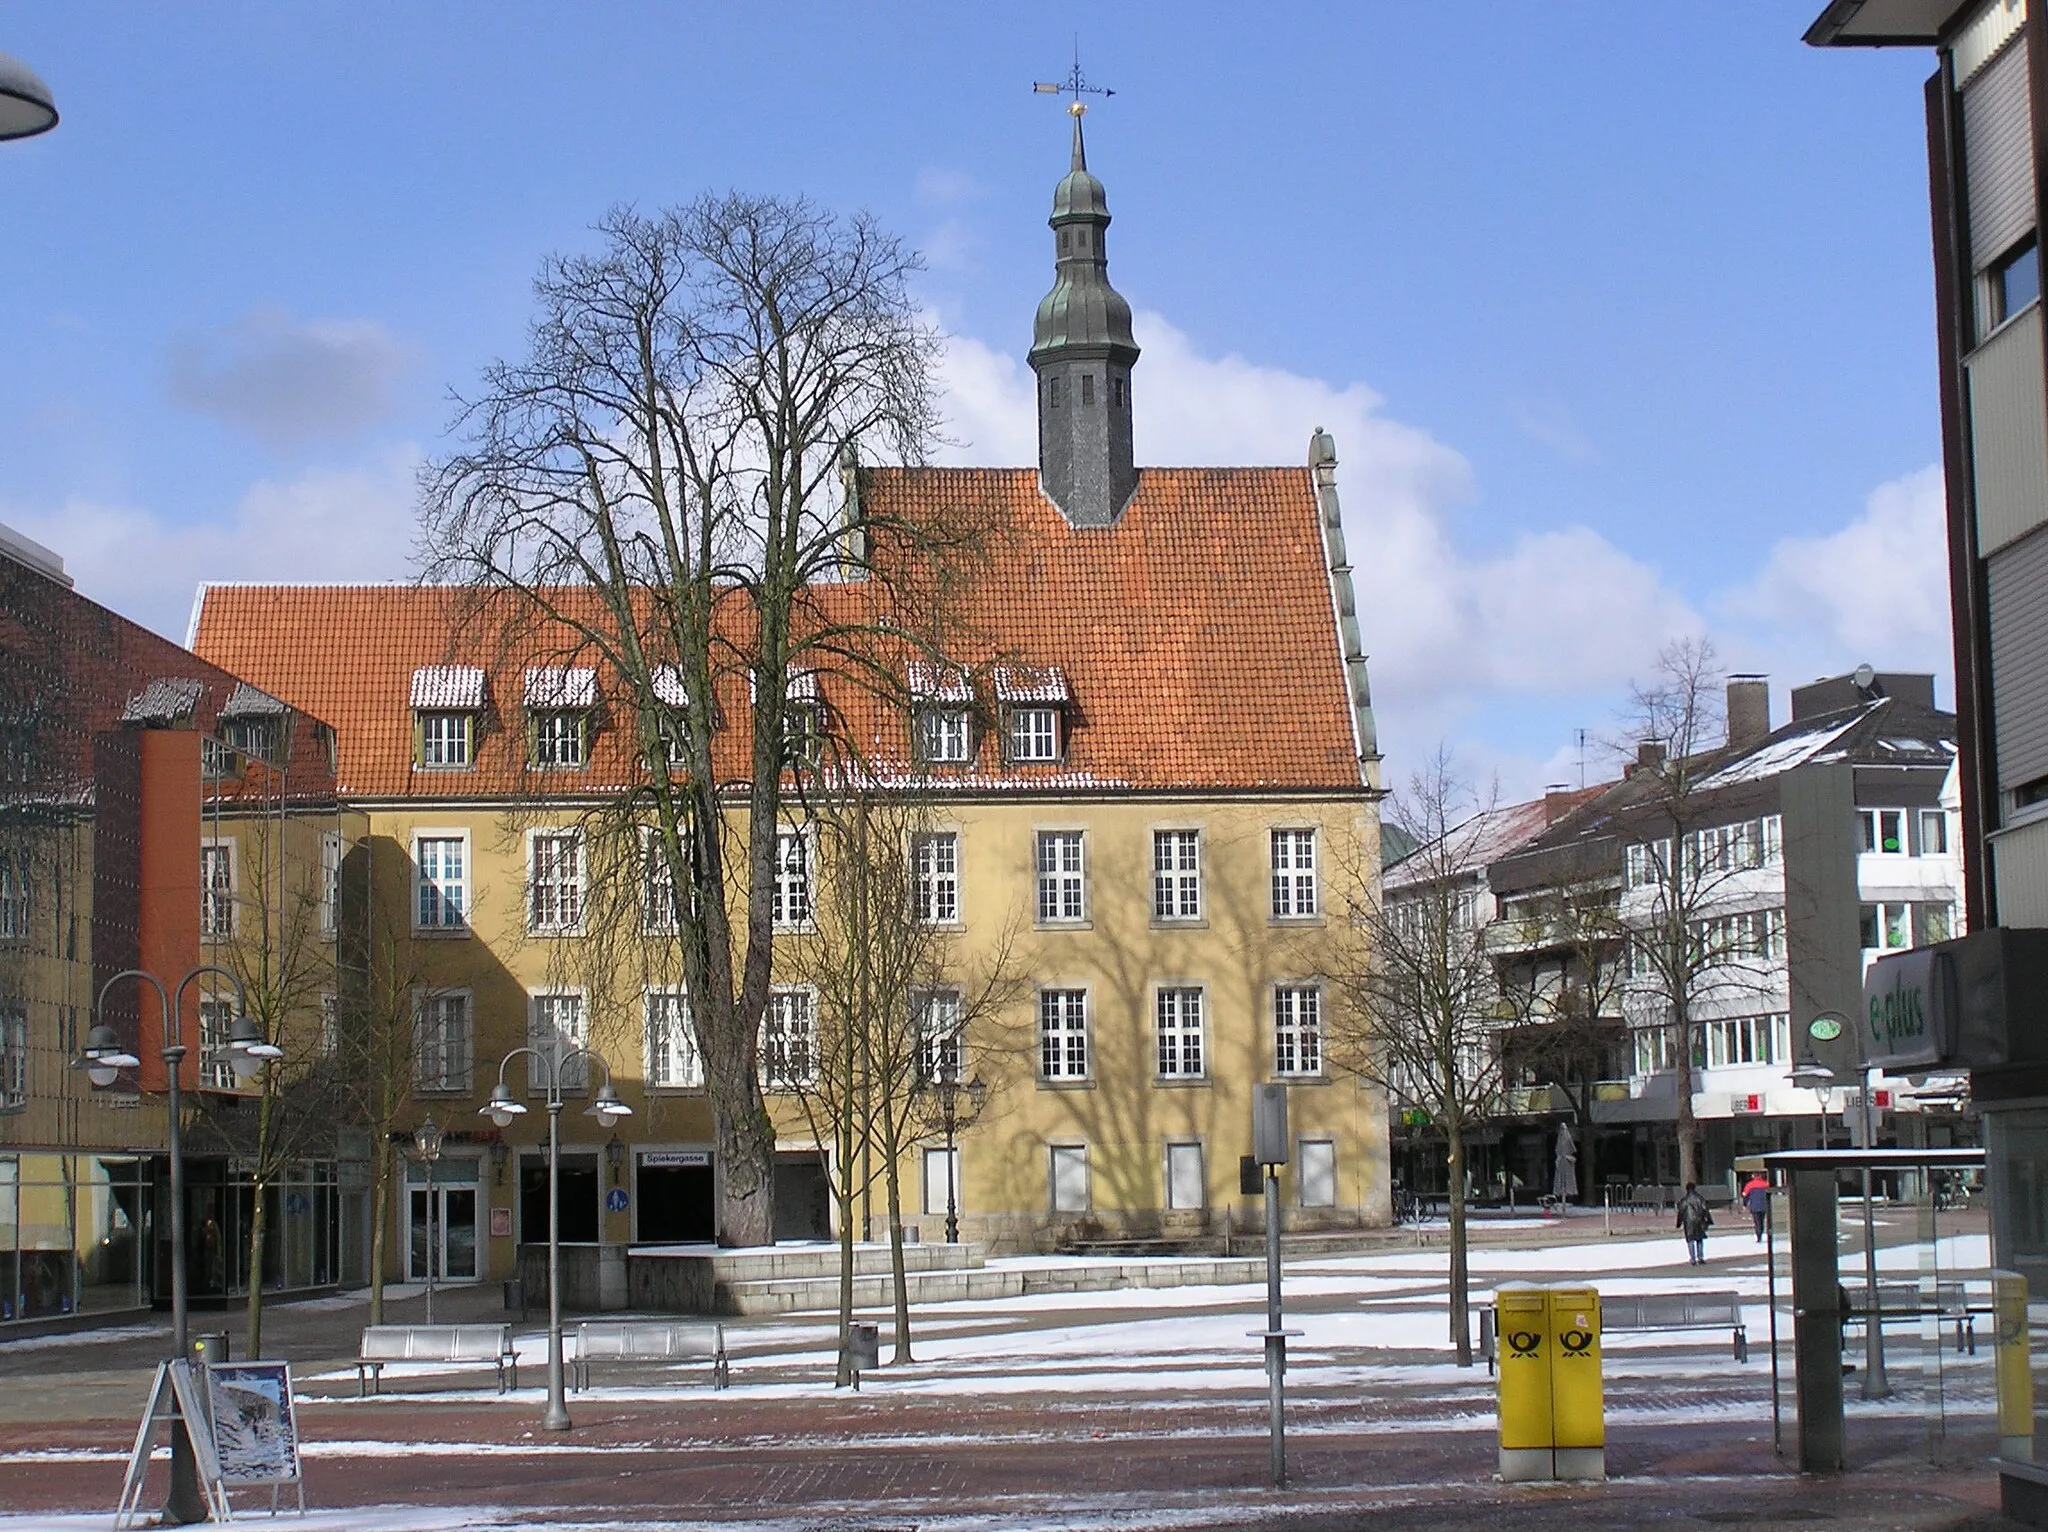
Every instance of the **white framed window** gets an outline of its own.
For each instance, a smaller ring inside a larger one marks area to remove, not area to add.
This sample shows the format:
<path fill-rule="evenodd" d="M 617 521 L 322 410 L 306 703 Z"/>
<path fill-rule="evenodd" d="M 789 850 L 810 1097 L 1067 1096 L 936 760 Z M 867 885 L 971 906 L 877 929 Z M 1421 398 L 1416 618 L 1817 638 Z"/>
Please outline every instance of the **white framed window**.
<path fill-rule="evenodd" d="M 1635 1072 L 1639 1074 L 1653 1074 L 1676 1067 L 1677 1051 L 1674 1045 L 1673 1028 L 1667 1025 L 1633 1028 L 1633 1039 Z"/>
<path fill-rule="evenodd" d="M 1777 1013 L 1718 1019 L 1701 1024 L 1699 1043 L 1695 1050 L 1695 1062 L 1703 1067 L 1720 1068 L 1753 1065 L 1788 1065 L 1792 1062 L 1789 1013 Z"/>
<path fill-rule="evenodd" d="M 825 726 L 825 717 L 822 703 L 815 700 L 796 700 L 786 704 L 783 714 L 783 740 L 786 764 L 794 769 L 814 768 L 821 760 Z"/>
<path fill-rule="evenodd" d="M 1782 906 L 1719 916 L 1693 923 L 1691 930 L 1704 960 L 1711 962 L 1752 962 L 1779 959 L 1785 956 L 1785 913 Z"/>
<path fill-rule="evenodd" d="M 415 1043 L 414 1058 L 414 1088 L 430 1092 L 466 1092 L 471 1089 L 473 1062 L 472 994 L 466 990 L 421 990 L 414 994 Z"/>
<path fill-rule="evenodd" d="M 1312 829 L 1275 829 L 1271 833 L 1272 883 L 1272 914 L 1275 919 L 1307 918 L 1317 915 L 1319 906 L 1316 861 L 1316 832 Z"/>
<path fill-rule="evenodd" d="M 649 988 L 645 995 L 645 1081 L 650 1088 L 675 1089 L 695 1089 L 705 1086 L 703 1062 L 694 1034 L 694 1027 L 684 990 L 677 988 Z"/>
<path fill-rule="evenodd" d="M 323 939 L 333 939 L 338 933 L 340 915 L 343 848 L 342 839 L 338 834 L 324 834 L 321 840 L 321 856 L 318 907 L 319 930 Z"/>
<path fill-rule="evenodd" d="M 417 715 L 418 743 L 417 765 L 429 770 L 468 769 L 474 762 L 474 716 L 467 712 L 422 712 Z"/>
<path fill-rule="evenodd" d="M 932 1081 L 947 1080 L 960 1081 L 966 1077 L 960 993 L 950 988 L 924 992 L 914 998 L 921 1078 Z"/>
<path fill-rule="evenodd" d="M 1089 1074 L 1089 1044 L 1086 991 L 1079 989 L 1045 989 L 1039 995 L 1039 1023 L 1041 1078 L 1050 1081 L 1087 1079 Z"/>
<path fill-rule="evenodd" d="M 200 852 L 200 933 L 203 941 L 216 942 L 232 938 L 236 930 L 235 869 L 235 842 L 229 838 L 204 841 Z"/>
<path fill-rule="evenodd" d="M 582 925 L 585 903 L 585 879 L 581 832 L 576 830 L 534 830 L 528 834 L 528 928 L 535 933 L 573 932 Z"/>
<path fill-rule="evenodd" d="M 1628 889 L 1661 887 L 1667 882 L 1670 868 L 1671 844 L 1668 838 L 1644 843 L 1629 844 L 1625 849 L 1625 882 Z"/>
<path fill-rule="evenodd" d="M 14 941 L 29 938 L 32 930 L 31 872 L 32 864 L 30 853 L 23 851 L 16 853 L 0 851 L 0 940 Z"/>
<path fill-rule="evenodd" d="M 1200 852 L 1200 834 L 1194 829 L 1154 830 L 1153 837 L 1153 914 L 1156 921 L 1198 920 L 1202 914 Z"/>
<path fill-rule="evenodd" d="M 1930 903 L 1921 905 L 1925 939 L 1929 944 L 1950 940 L 1957 934 L 1955 907 L 1954 903 Z"/>
<path fill-rule="evenodd" d="M 1040 924 L 1077 923 L 1085 919 L 1085 832 L 1077 830 L 1038 831 L 1036 840 L 1037 894 L 1037 919 Z"/>
<path fill-rule="evenodd" d="M 469 908 L 469 846 L 466 832 L 422 832 L 413 837 L 414 889 L 414 929 L 421 931 L 466 931 Z"/>
<path fill-rule="evenodd" d="M 1296 1181 L 1299 1205 L 1303 1207 L 1333 1207 L 1337 1201 L 1336 1148 L 1334 1141 L 1323 1139 L 1303 1139 L 1298 1141 Z"/>
<path fill-rule="evenodd" d="M 231 996 L 202 996 L 199 1002 L 200 1077 L 202 1088 L 215 1091 L 233 1091 L 239 1087 L 228 1052 L 231 1045 L 235 1006 Z"/>
<path fill-rule="evenodd" d="M 644 934 L 675 934 L 680 928 L 680 909 L 673 871 L 660 832 L 654 828 L 643 831 L 641 847 L 642 877 L 641 921 Z"/>
<path fill-rule="evenodd" d="M 772 923 L 778 929 L 795 930 L 807 928 L 811 920 L 812 906 L 811 866 L 812 844 L 809 830 L 798 828 L 781 830 L 776 838 L 775 873 L 772 895 Z"/>
<path fill-rule="evenodd" d="M 1008 710 L 1006 738 L 1006 755 L 1011 762 L 1049 762 L 1058 760 L 1060 751 L 1060 710 L 1055 707 L 1014 706 Z"/>
<path fill-rule="evenodd" d="M 923 707 L 916 712 L 916 743 L 919 757 L 927 762 L 942 763 L 966 763 L 971 757 L 972 733 L 970 715 L 965 708 Z"/>
<path fill-rule="evenodd" d="M 928 1147 L 923 1152 L 923 1213 L 928 1216 L 944 1217 L 949 1212 L 949 1203 L 956 1214 L 964 1209 L 961 1193 L 960 1149 L 956 1146 L 950 1150 L 943 1147 Z"/>
<path fill-rule="evenodd" d="M 789 988 L 772 991 L 763 1017 L 760 1051 L 763 1089 L 773 1092 L 790 1092 L 806 1088 L 815 1082 L 817 1061 L 817 1020 L 815 995 L 808 989 Z"/>
<path fill-rule="evenodd" d="M 544 1090 L 546 1079 L 558 1076 L 563 1090 L 583 1090 L 588 1084 L 588 1060 L 582 1057 L 569 1061 L 569 1056 L 588 1042 L 587 996 L 579 989 L 562 988 L 533 991 L 528 996 L 528 1043 L 546 1062 L 546 1068 L 529 1087 L 537 1093 Z"/>
<path fill-rule="evenodd" d="M 1861 848 L 1865 854 L 1891 855 L 1907 855 L 1909 850 L 1906 835 L 1906 811 L 1902 809 L 1864 809 L 1859 811 L 1861 826 Z"/>
<path fill-rule="evenodd" d="M 1945 811 L 1938 809 L 1922 809 L 1919 814 L 1919 831 L 1918 854 L 1925 856 L 1946 855 L 1948 851 L 1948 823 Z"/>
<path fill-rule="evenodd" d="M 1313 985 L 1279 985 L 1274 988 L 1274 1072 L 1282 1076 L 1304 1076 L 1321 1075 L 1324 1065 L 1323 1032 L 1320 988 Z"/>
<path fill-rule="evenodd" d="M 322 992 L 319 996 L 319 1027 L 318 1050 L 319 1056 L 326 1059 L 333 1059 L 339 1055 L 341 1044 L 339 997 L 333 992 Z"/>
<path fill-rule="evenodd" d="M 1862 948 L 1867 951 L 1890 951 L 1907 949 L 1913 945 L 1911 906 L 1903 902 L 1863 904 L 1860 909 L 1860 938 Z"/>
<path fill-rule="evenodd" d="M 577 710 L 540 711 L 529 715 L 530 765 L 541 770 L 581 768 L 586 762 L 587 714 Z"/>
<path fill-rule="evenodd" d="M 1166 1146 L 1166 1176 L 1167 1208 L 1176 1211 L 1199 1210 L 1207 1206 L 1202 1144 L 1196 1142 L 1170 1143 Z"/>
<path fill-rule="evenodd" d="M 1205 1072 L 1203 992 L 1199 987 L 1162 987 L 1156 991 L 1157 1063 L 1159 1077 L 1177 1079 L 1200 1078 Z"/>
<path fill-rule="evenodd" d="M 959 837 L 956 831 L 918 834 L 913 841 L 914 919 L 926 924 L 957 924 L 960 920 Z"/>
<path fill-rule="evenodd" d="M 29 1080 L 28 1036 L 26 1009 L 17 1002 L 0 1007 L 0 1114 L 24 1110 L 27 1103 Z"/>
<path fill-rule="evenodd" d="M 1090 1198 L 1088 1148 L 1084 1145 L 1050 1145 L 1049 1150 L 1049 1175 L 1051 1208 L 1054 1213 L 1083 1213 L 1089 1210 Z"/>
<path fill-rule="evenodd" d="M 279 758 L 281 738 L 278 719 L 270 716 L 246 715 L 221 720 L 218 725 L 222 742 L 228 749 L 259 760 L 275 763 Z"/>

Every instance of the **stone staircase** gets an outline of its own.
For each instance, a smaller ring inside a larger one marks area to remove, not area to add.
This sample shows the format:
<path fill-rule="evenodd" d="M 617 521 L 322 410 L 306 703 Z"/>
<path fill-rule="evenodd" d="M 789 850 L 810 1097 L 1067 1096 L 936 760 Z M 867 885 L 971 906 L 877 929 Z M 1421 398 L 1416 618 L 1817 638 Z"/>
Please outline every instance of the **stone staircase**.
<path fill-rule="evenodd" d="M 628 1254 L 628 1301 L 633 1310 L 737 1316 L 782 1314 L 836 1309 L 839 1299 L 839 1250 L 835 1244 L 808 1243 L 747 1250 L 722 1250 L 708 1246 L 634 1247 Z M 911 1304 L 967 1300 L 984 1301 L 1028 1295 L 1256 1282 L 1264 1280 L 1263 1258 L 1201 1259 L 1034 1258 L 989 1265 L 979 1244 L 905 1244 L 906 1283 Z M 853 1305 L 858 1309 L 888 1309 L 894 1303 L 888 1246 L 880 1244 L 856 1245 Z"/>

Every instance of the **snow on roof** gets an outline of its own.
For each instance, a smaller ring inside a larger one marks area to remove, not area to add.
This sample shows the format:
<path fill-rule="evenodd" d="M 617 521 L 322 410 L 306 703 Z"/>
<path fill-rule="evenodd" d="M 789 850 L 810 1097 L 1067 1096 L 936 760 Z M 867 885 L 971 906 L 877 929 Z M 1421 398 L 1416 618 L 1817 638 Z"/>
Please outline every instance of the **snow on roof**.
<path fill-rule="evenodd" d="M 1068 703 L 1071 696 L 1066 676 L 1059 666 L 1034 667 L 1019 665 L 1001 665 L 994 669 L 994 686 L 997 699 L 1005 703 Z"/>
<path fill-rule="evenodd" d="M 596 671 L 591 668 L 536 667 L 525 671 L 523 701 L 526 708 L 559 709 L 589 709 L 597 704 Z"/>
<path fill-rule="evenodd" d="M 246 682 L 238 682 L 227 704 L 221 709 L 220 717 L 224 719 L 241 717 L 282 716 L 288 711 L 286 704 L 279 699 Z"/>
<path fill-rule="evenodd" d="M 1864 714 L 1860 711 L 1832 728 L 1792 735 L 1772 741 L 1724 767 L 1710 773 L 1695 785 L 1695 791 L 1707 791 L 1746 782 L 1764 781 L 1821 757 L 1824 753 L 1862 720 Z"/>
<path fill-rule="evenodd" d="M 153 679 L 125 705 L 122 723 L 164 724 L 173 723 L 191 717 L 204 691 L 203 683 L 195 679 L 174 677 Z"/>
<path fill-rule="evenodd" d="M 672 707 L 685 707 L 688 701 L 688 690 L 679 666 L 665 664 L 654 667 L 651 677 L 652 688 L 658 700 Z"/>
<path fill-rule="evenodd" d="M 479 666 L 434 666 L 415 669 L 411 681 L 410 706 L 416 709 L 481 709 L 485 704 L 485 671 Z"/>
<path fill-rule="evenodd" d="M 1418 886 L 1483 868 L 1541 835 L 1554 819 L 1548 799 L 1538 799 L 1485 811 L 1474 815 L 1449 830 L 1439 842 L 1422 845 L 1386 870 L 1383 883 L 1390 890 Z M 1596 793 L 1598 788 L 1572 794 L 1573 806 Z"/>
<path fill-rule="evenodd" d="M 957 666 L 936 664 L 925 661 L 913 661 L 907 667 L 906 678 L 909 691 L 914 699 L 925 702 L 944 702 L 967 704 L 973 701 L 973 688 L 965 672 Z"/>

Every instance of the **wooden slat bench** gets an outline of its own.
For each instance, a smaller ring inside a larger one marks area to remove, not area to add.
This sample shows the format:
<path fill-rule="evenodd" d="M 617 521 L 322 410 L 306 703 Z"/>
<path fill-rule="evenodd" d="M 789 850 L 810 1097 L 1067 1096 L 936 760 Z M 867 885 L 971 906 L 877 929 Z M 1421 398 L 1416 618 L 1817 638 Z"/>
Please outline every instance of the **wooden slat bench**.
<path fill-rule="evenodd" d="M 1732 1291 L 1708 1292 L 1623 1295 L 1601 1294 L 1602 1326 L 1604 1333 L 1715 1328 L 1731 1330 L 1734 1360 L 1746 1363 L 1749 1351 L 1740 1295 Z"/>
<path fill-rule="evenodd" d="M 499 1393 L 518 1386 L 516 1354 L 512 1347 L 510 1325 L 384 1325 L 364 1328 L 357 1365 L 360 1397 L 381 1390 L 381 1368 L 393 1362 L 429 1362 L 447 1364 L 489 1364 L 496 1367 Z"/>
<path fill-rule="evenodd" d="M 725 1389 L 730 1378 L 722 1324 L 713 1322 L 633 1321 L 586 1321 L 579 1324 L 576 1333 L 576 1354 L 573 1362 L 574 1390 L 581 1392 L 589 1387 L 589 1366 L 592 1361 L 652 1361 L 711 1360 L 714 1388 Z"/>

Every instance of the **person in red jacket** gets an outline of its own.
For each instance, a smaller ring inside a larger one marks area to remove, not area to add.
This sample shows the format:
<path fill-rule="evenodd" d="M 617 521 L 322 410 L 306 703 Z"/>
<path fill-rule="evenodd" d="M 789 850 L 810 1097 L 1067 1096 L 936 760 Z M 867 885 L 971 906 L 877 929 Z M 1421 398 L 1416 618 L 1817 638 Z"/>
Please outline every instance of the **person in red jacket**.
<path fill-rule="evenodd" d="M 1752 1215 L 1757 1243 L 1763 1241 L 1768 1211 L 1770 1187 L 1767 1178 L 1760 1173 L 1754 1173 L 1741 1189 L 1742 1201 Z"/>

